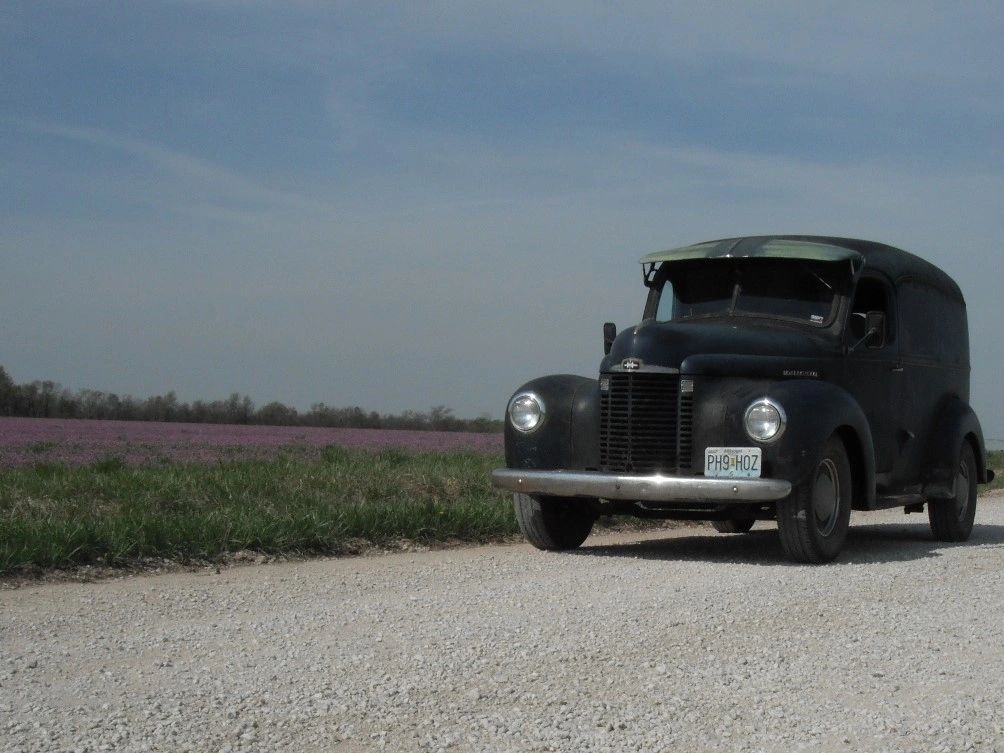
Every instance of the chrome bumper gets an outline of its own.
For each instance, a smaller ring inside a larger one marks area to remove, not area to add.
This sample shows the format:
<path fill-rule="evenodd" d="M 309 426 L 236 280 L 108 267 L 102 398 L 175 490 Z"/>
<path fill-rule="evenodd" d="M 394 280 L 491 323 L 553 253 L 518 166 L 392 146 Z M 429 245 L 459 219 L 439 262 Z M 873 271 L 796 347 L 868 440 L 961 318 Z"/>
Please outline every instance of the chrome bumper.
<path fill-rule="evenodd" d="M 492 484 L 497 488 L 530 494 L 640 501 L 695 501 L 726 502 L 730 501 L 753 502 L 777 500 L 790 495 L 792 484 L 786 480 L 763 478 L 740 478 L 734 479 L 653 475 L 633 475 L 587 471 L 541 470 L 524 470 L 503 468 L 492 471 Z"/>

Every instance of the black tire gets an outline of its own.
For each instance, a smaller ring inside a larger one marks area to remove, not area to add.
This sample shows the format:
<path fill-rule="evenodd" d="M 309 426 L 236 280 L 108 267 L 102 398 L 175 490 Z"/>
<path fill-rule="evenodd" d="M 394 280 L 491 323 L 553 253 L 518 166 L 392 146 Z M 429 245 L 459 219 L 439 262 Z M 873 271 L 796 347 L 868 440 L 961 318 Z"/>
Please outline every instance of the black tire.
<path fill-rule="evenodd" d="M 955 497 L 951 499 L 937 499 L 928 501 L 928 512 L 931 529 L 936 540 L 947 542 L 964 542 L 970 537 L 973 527 L 977 502 L 977 488 L 978 470 L 972 446 L 967 442 L 963 442 L 956 468 Z"/>
<path fill-rule="evenodd" d="M 538 549 L 553 551 L 576 549 L 585 541 L 592 529 L 596 516 L 587 501 L 579 499 L 568 499 L 557 497 L 535 497 L 521 493 L 514 493 L 514 507 L 519 526 L 527 541 Z"/>
<path fill-rule="evenodd" d="M 755 522 L 752 518 L 747 519 L 739 518 L 740 519 L 720 520 L 711 521 L 713 528 L 720 533 L 733 534 L 745 533 L 751 530 Z"/>
<path fill-rule="evenodd" d="M 824 445 L 813 472 L 801 483 L 794 488 L 789 496 L 777 503 L 777 521 L 782 547 L 787 557 L 794 561 L 808 563 L 821 563 L 833 560 L 841 551 L 848 531 L 852 500 L 852 474 L 845 447 L 839 437 L 833 435 Z"/>

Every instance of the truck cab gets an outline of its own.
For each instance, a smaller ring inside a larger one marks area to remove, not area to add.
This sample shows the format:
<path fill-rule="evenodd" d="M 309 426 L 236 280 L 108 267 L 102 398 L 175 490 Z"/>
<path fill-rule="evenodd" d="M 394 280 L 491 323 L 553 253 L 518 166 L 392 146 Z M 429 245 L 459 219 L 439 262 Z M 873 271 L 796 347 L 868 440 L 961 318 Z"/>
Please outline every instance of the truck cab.
<path fill-rule="evenodd" d="M 969 404 L 968 334 L 964 299 L 956 283 L 939 268 L 901 249 L 869 241 L 817 236 L 758 236 L 718 240 L 651 254 L 641 259 L 647 296 L 641 323 L 618 333 L 611 323 L 604 326 L 604 352 L 596 377 L 553 375 L 532 380 L 515 391 L 506 409 L 505 467 L 492 472 L 494 486 L 514 492 L 515 513 L 526 538 L 541 550 L 578 548 L 599 515 L 708 520 L 721 532 L 743 533 L 759 519 L 776 519 L 784 553 L 797 562 L 825 562 L 837 557 L 846 538 L 851 511 L 901 507 L 910 512 L 927 509 L 934 536 L 940 540 L 963 541 L 971 534 L 978 484 L 991 481 L 981 427 Z"/>

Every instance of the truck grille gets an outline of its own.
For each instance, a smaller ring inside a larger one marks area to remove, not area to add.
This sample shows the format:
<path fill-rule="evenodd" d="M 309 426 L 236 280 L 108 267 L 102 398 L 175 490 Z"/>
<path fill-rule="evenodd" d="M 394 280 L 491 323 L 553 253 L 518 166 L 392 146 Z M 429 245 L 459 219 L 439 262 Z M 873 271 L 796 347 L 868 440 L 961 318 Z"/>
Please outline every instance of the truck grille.
<path fill-rule="evenodd" d="M 688 471 L 691 463 L 692 449 L 693 394 L 689 392 L 681 395 L 679 391 L 679 374 L 635 372 L 603 374 L 604 382 L 609 378 L 609 388 L 600 392 L 600 464 L 603 471 L 643 473 Z"/>

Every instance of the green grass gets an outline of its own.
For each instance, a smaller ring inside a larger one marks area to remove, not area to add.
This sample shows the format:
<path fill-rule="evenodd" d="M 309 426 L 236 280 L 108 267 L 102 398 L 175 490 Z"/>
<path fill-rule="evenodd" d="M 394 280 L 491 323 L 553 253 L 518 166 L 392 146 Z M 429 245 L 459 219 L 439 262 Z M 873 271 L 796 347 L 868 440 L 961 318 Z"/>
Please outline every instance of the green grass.
<path fill-rule="evenodd" d="M 218 560 L 233 552 L 247 550 L 270 554 L 340 554 L 368 546 L 394 545 L 403 540 L 429 544 L 454 540 L 482 542 L 515 535 L 517 529 L 509 497 L 490 488 L 489 470 L 502 464 L 501 457 L 470 453 L 414 453 L 392 450 L 377 452 L 330 447 L 320 455 L 290 450 L 271 460 L 239 461 L 210 465 L 166 463 L 132 468 L 113 458 L 87 466 L 40 464 L 32 468 L 0 471 L 0 573 L 26 565 L 61 568 L 84 564 L 126 565 L 151 557 L 185 561 Z"/>

